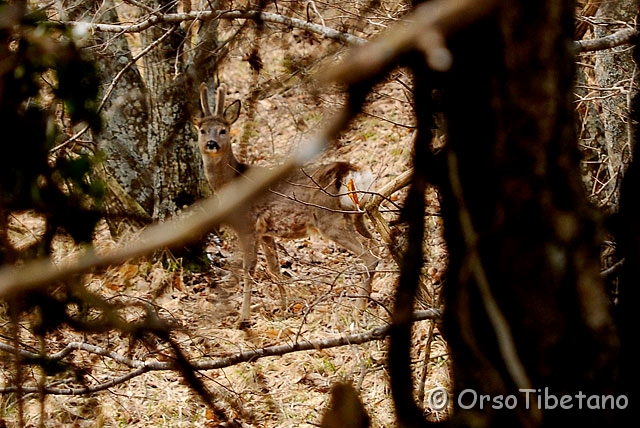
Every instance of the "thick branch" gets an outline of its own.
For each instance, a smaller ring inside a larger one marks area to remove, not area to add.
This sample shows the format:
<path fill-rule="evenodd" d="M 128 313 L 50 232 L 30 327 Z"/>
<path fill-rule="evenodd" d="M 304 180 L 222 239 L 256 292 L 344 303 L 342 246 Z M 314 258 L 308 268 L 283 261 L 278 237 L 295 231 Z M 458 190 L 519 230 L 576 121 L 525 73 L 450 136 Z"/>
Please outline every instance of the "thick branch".
<path fill-rule="evenodd" d="M 638 33 L 638 31 L 632 28 L 625 28 L 607 36 L 601 38 L 588 40 L 580 40 L 575 42 L 575 47 L 577 52 L 599 51 L 631 43 L 633 39 Z"/>
<path fill-rule="evenodd" d="M 388 183 L 375 194 L 373 195 L 364 208 L 376 229 L 389 249 L 395 261 L 400 265 L 400 256 L 397 244 L 393 237 L 389 226 L 380 213 L 379 209 L 382 202 L 394 193 L 409 184 L 413 173 L 413 168 L 404 172 Z"/>

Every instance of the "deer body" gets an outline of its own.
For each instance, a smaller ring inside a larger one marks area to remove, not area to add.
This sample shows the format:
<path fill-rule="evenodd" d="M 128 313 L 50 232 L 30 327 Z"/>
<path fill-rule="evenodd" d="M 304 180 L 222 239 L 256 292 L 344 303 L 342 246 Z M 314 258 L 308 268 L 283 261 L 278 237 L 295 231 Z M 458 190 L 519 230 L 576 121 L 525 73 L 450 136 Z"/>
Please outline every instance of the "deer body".
<path fill-rule="evenodd" d="M 240 324 L 245 323 L 249 318 L 253 275 L 257 262 L 258 243 L 262 248 L 266 258 L 269 272 L 276 277 L 281 278 L 280 267 L 276 251 L 275 239 L 298 239 L 307 237 L 313 229 L 325 238 L 331 240 L 360 257 L 368 269 L 368 278 L 360 293 L 359 306 L 364 307 L 371 288 L 371 282 L 378 258 L 367 249 L 364 238 L 372 238 L 364 224 L 363 213 L 348 194 L 352 189 L 346 188 L 349 182 L 357 189 L 368 190 L 372 181 L 370 174 L 347 162 L 333 162 L 303 171 L 298 171 L 276 185 L 256 199 L 243 211 L 227 221 L 237 234 L 243 254 L 244 286 L 243 302 L 240 315 Z M 240 163 L 233 154 L 229 129 L 239 116 L 240 100 L 236 101 L 224 109 L 225 86 L 221 85 L 218 89 L 216 100 L 216 109 L 214 113 L 209 110 L 207 87 L 202 84 L 200 94 L 203 117 L 194 121 L 199 133 L 198 143 L 207 179 L 214 192 L 236 178 L 243 176 L 248 170 L 262 167 Z"/>

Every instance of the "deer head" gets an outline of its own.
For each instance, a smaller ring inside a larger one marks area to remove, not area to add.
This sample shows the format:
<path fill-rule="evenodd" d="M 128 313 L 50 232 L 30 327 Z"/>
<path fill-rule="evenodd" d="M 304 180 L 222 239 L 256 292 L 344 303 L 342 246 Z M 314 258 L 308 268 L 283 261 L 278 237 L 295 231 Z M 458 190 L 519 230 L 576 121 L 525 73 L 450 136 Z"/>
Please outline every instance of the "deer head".
<path fill-rule="evenodd" d="M 218 87 L 215 103 L 215 110 L 212 114 L 208 101 L 208 89 L 206 84 L 202 83 L 200 87 L 200 100 L 202 111 L 202 116 L 194 120 L 194 124 L 198 131 L 198 145 L 203 158 L 215 158 L 233 156 L 231 146 L 230 127 L 239 117 L 241 104 L 240 100 L 236 100 L 225 109 L 224 105 L 225 103 L 226 85 L 222 84 Z"/>

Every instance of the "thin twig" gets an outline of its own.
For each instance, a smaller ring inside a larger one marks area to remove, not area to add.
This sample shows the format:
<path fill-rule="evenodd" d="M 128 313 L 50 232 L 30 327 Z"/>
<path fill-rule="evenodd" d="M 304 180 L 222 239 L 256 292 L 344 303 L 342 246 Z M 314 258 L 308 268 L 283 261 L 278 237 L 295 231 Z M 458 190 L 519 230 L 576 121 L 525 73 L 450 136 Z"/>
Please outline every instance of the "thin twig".
<path fill-rule="evenodd" d="M 318 10 L 314 1 L 313 0 L 309 0 L 308 2 L 307 0 L 307 14 L 308 20 L 312 19 L 310 18 L 309 9 L 311 8 L 319 18 L 321 22 L 322 26 L 326 26 L 325 22 L 323 17 Z"/>
<path fill-rule="evenodd" d="M 605 269 L 600 272 L 600 275 L 605 278 L 617 272 L 623 265 L 626 259 L 622 259 L 617 262 L 608 268 Z"/>

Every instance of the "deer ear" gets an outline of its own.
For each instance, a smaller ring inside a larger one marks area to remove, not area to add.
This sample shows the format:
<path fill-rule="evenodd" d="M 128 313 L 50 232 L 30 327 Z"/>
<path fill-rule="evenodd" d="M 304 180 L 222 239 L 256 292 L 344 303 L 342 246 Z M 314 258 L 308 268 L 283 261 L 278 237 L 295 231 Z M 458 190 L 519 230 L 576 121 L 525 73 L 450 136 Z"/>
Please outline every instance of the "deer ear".
<path fill-rule="evenodd" d="M 234 123 L 238 118 L 239 117 L 241 104 L 240 100 L 236 100 L 226 108 L 224 112 L 224 118 L 226 122 L 230 125 Z"/>
<path fill-rule="evenodd" d="M 196 115 L 191 117 L 191 122 L 195 127 L 199 129 L 201 124 L 202 124 L 202 120 L 204 117 L 202 113 Z"/>

